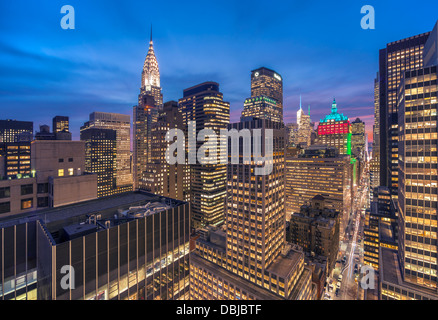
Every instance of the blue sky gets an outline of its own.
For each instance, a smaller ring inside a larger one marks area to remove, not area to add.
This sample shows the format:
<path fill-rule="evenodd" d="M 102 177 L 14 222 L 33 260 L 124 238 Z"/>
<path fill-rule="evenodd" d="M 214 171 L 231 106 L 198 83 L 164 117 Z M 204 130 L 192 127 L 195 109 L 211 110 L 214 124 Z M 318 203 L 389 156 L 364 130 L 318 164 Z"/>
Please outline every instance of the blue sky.
<path fill-rule="evenodd" d="M 72 131 L 75 139 L 79 139 L 79 128 L 93 111 L 117 112 L 132 115 L 132 106 L 136 104 L 141 78 L 141 71 L 146 53 L 152 24 L 155 50 L 159 63 L 164 100 L 178 100 L 182 95 L 183 89 L 204 81 L 218 81 L 225 100 L 231 102 L 231 120 L 237 121 L 243 106 L 243 102 L 250 94 L 250 71 L 261 66 L 272 68 L 282 75 L 284 80 L 285 122 L 295 121 L 301 93 L 304 107 L 310 104 L 312 121 L 317 121 L 330 111 L 331 102 L 334 96 L 338 103 L 338 110 L 354 120 L 357 116 L 365 121 L 370 135 L 373 121 L 373 80 L 378 70 L 378 51 L 389 42 L 432 30 L 438 16 L 438 1 L 422 1 L 418 7 L 410 1 L 276 1 L 237 0 L 233 1 L 123 1 L 71 0 L 29 1 L 0 1 L 0 119 L 34 120 L 35 130 L 42 124 L 50 124 L 54 115 L 66 115 L 70 117 Z M 363 5 L 374 5 L 376 18 L 375 30 L 364 30 L 359 26 L 362 15 L 360 10 Z M 75 8 L 75 30 L 64 30 L 60 27 L 61 7 L 67 4 Z"/>

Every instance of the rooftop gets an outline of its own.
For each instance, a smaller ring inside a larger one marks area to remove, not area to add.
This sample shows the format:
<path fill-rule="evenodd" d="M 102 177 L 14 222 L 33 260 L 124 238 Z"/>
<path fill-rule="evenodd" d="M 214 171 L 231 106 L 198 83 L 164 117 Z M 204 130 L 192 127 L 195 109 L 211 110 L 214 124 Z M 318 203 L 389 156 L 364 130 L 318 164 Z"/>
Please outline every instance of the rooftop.
<path fill-rule="evenodd" d="M 42 220 L 46 225 L 50 225 L 49 230 L 61 229 L 67 226 L 81 222 L 87 219 L 92 215 L 100 215 L 101 219 L 108 219 L 113 218 L 115 214 L 125 219 L 134 219 L 145 214 L 148 209 L 150 213 L 160 210 L 165 210 L 166 207 L 174 207 L 185 203 L 185 202 L 156 195 L 148 192 L 139 191 L 137 192 L 129 192 L 117 195 L 102 198 L 54 208 L 49 208 L 2 218 L 0 218 L 0 228 L 2 228 L 34 221 L 38 220 Z"/>
<path fill-rule="evenodd" d="M 287 279 L 290 274 L 296 269 L 300 261 L 304 257 L 304 253 L 294 248 L 291 248 L 286 255 L 280 254 L 274 261 L 268 269 L 268 271 L 277 275 L 282 278 Z"/>
<path fill-rule="evenodd" d="M 403 280 L 399 263 L 398 258 L 397 252 L 394 251 L 387 248 L 381 247 L 380 250 L 380 257 L 381 265 L 380 272 L 381 282 L 385 282 L 389 284 L 404 288 L 404 289 L 418 292 L 421 295 L 428 295 L 434 299 L 438 299 L 438 294 L 436 290 L 430 289 L 411 283 L 407 282 Z"/>

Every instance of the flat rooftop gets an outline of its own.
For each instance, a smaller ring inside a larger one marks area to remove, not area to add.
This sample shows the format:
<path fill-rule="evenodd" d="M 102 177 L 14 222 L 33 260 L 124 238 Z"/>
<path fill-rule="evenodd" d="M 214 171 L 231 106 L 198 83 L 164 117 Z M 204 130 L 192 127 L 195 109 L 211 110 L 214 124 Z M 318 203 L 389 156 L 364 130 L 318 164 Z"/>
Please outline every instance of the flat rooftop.
<path fill-rule="evenodd" d="M 256 285 L 249 281 L 242 278 L 227 270 L 220 266 L 200 257 L 196 253 L 191 253 L 190 256 L 191 263 L 201 266 L 209 271 L 216 276 L 243 289 L 247 293 L 264 300 L 284 300 L 281 296 L 277 295 L 266 289 Z"/>
<path fill-rule="evenodd" d="M 68 205 L 55 208 L 49 208 L 2 218 L 0 216 L 0 228 L 41 220 L 47 225 L 50 224 L 52 229 L 53 227 L 61 228 L 72 224 L 76 224 L 90 215 L 96 214 L 100 214 L 103 219 L 111 217 L 120 210 L 127 210 L 131 207 L 136 206 L 143 206 L 148 203 L 155 202 L 165 203 L 171 207 L 175 207 L 179 205 L 185 204 L 185 202 L 168 198 L 142 191 L 130 192 L 117 195 L 87 201 L 79 202 L 75 204 Z"/>
<path fill-rule="evenodd" d="M 297 269 L 297 267 L 301 259 L 303 259 L 304 254 L 301 252 L 291 248 L 287 254 L 287 255 L 280 254 L 274 261 L 268 269 L 268 271 L 273 273 L 285 279 L 287 279 L 290 274 Z"/>
<path fill-rule="evenodd" d="M 426 294 L 433 297 L 434 299 L 438 299 L 438 294 L 436 290 L 431 289 L 411 283 L 407 282 L 403 280 L 398 258 L 397 252 L 394 251 L 387 248 L 381 247 L 380 250 L 380 272 L 381 282 L 385 282 L 396 286 L 404 288 L 407 290 L 419 292 L 421 294 Z"/>

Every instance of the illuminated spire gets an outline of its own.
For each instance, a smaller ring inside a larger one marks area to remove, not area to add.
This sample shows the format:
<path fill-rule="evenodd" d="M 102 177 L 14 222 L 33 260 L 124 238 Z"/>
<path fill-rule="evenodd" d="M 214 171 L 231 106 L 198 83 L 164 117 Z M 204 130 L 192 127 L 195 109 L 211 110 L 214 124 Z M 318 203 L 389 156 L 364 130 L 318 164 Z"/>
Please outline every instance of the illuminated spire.
<path fill-rule="evenodd" d="M 334 97 L 331 110 L 332 113 L 337 113 L 337 105 Z"/>
<path fill-rule="evenodd" d="M 154 51 L 152 37 L 152 24 L 151 26 L 151 32 L 150 37 L 149 48 L 144 64 L 142 74 L 142 88 L 144 87 L 148 92 L 152 86 L 160 87 L 160 75 L 159 71 L 158 64 Z"/>

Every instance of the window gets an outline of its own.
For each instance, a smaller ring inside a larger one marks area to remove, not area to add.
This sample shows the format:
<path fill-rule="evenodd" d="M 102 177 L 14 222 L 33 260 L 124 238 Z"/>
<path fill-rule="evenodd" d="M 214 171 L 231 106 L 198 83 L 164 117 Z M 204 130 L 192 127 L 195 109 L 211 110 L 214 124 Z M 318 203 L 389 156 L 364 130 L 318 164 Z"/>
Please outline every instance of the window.
<path fill-rule="evenodd" d="M 60 163 L 64 162 L 64 159 L 63 158 L 59 158 L 58 161 Z"/>
<path fill-rule="evenodd" d="M 75 174 L 74 173 L 74 169 L 73 168 L 69 168 L 68 170 L 68 174 L 71 175 Z"/>
<path fill-rule="evenodd" d="M 0 203 L 0 214 L 6 213 L 10 212 L 10 202 L 3 202 L 5 203 Z"/>
<path fill-rule="evenodd" d="M 64 169 L 59 169 L 58 172 L 58 176 L 60 177 L 64 176 Z"/>
<path fill-rule="evenodd" d="M 21 188 L 21 195 L 28 195 L 33 193 L 33 184 L 28 184 L 26 185 L 22 185 Z"/>
<path fill-rule="evenodd" d="M 22 210 L 29 209 L 33 207 L 33 199 L 24 199 L 22 200 L 21 201 L 21 208 Z"/>
<path fill-rule="evenodd" d="M 37 193 L 48 193 L 48 183 L 39 183 L 37 187 Z"/>
<path fill-rule="evenodd" d="M 69 158 L 68 161 L 69 162 L 73 162 L 73 158 Z"/>
<path fill-rule="evenodd" d="M 5 188 L 0 188 L 0 198 L 6 198 L 10 197 L 10 187 L 3 187 Z"/>
<path fill-rule="evenodd" d="M 49 204 L 48 197 L 38 197 L 37 202 L 37 206 L 38 208 L 43 207 L 48 207 L 48 202 Z"/>

